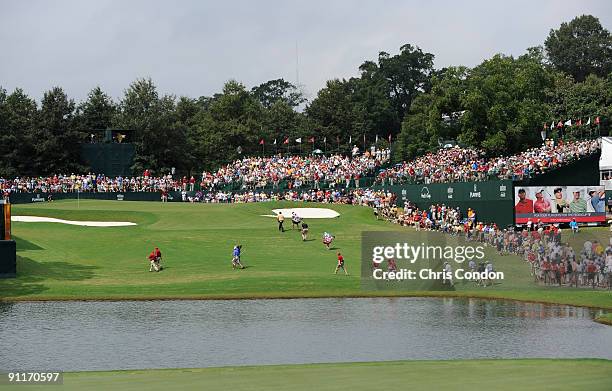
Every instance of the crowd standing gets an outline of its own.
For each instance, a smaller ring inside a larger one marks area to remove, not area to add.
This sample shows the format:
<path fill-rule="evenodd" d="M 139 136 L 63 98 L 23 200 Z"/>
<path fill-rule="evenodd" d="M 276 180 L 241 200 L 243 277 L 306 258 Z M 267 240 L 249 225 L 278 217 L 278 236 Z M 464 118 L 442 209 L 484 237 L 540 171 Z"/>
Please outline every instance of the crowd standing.
<path fill-rule="evenodd" d="M 458 208 L 453 208 L 443 205 L 431 205 L 428 209 L 421 210 L 409 202 L 402 209 L 391 203 L 374 213 L 391 222 L 406 226 L 411 226 L 417 230 L 427 230 L 436 231 L 456 236 L 463 235 L 466 240 L 479 242 L 492 247 L 501 255 L 512 254 L 520 256 L 529 267 L 536 283 L 551 285 L 600 288 L 612 289 L 612 237 L 607 244 L 595 240 L 586 242 L 577 254 L 568 242 L 562 242 L 562 228 L 557 224 L 543 224 L 540 220 L 519 230 L 499 227 L 494 223 L 486 223 L 478 221 L 476 211 L 468 208 L 465 217 Z M 570 224 L 571 233 L 576 233 L 576 227 Z M 471 269 L 477 265 L 470 265 Z"/>

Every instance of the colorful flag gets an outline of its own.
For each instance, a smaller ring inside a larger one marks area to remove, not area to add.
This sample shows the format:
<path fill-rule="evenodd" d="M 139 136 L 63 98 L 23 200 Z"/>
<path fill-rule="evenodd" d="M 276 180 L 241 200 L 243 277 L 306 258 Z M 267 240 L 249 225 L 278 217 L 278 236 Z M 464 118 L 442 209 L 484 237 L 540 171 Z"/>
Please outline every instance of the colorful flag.
<path fill-rule="evenodd" d="M 561 121 L 560 120 L 557 124 L 557 128 L 562 128 L 563 126 L 563 122 Z"/>
<path fill-rule="evenodd" d="M 390 133 L 388 137 L 389 142 L 390 144 L 392 140 L 392 136 Z"/>
<path fill-rule="evenodd" d="M 264 139 L 262 139 L 259 141 L 259 145 L 264 145 L 265 141 L 264 143 Z"/>
<path fill-rule="evenodd" d="M 595 119 L 595 124 L 598 125 L 600 124 L 600 118 L 598 115 Z"/>
<path fill-rule="evenodd" d="M 313 143 L 315 142 L 315 137 L 312 137 L 308 139 L 308 142 Z"/>
<path fill-rule="evenodd" d="M 576 126 L 582 126 L 582 122 L 581 119 L 578 119 L 576 122 Z"/>
<path fill-rule="evenodd" d="M 289 144 L 289 138 L 287 137 L 283 142 L 283 144 Z"/>

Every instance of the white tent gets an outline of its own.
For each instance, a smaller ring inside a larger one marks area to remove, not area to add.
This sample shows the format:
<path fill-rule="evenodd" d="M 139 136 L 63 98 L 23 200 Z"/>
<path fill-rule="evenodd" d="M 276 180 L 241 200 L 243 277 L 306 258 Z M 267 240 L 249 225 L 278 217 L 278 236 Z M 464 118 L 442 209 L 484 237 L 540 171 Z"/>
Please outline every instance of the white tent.
<path fill-rule="evenodd" d="M 599 163 L 599 167 L 600 171 L 612 170 L 612 137 L 601 137 L 601 154 Z"/>

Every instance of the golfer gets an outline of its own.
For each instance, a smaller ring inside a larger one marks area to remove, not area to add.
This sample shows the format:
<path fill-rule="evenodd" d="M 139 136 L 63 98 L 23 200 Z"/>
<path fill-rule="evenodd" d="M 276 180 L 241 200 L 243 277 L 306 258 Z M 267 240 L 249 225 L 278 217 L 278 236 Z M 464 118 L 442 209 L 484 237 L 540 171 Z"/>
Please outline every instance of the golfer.
<path fill-rule="evenodd" d="M 278 226 L 278 230 L 282 232 L 284 232 L 284 228 L 283 225 L 284 221 L 284 217 L 282 213 L 283 212 L 279 212 L 277 216 Z"/>
<path fill-rule="evenodd" d="M 309 228 L 307 224 L 306 223 L 302 223 L 301 228 L 301 232 L 302 240 L 305 241 L 307 240 L 308 232 Z"/>
<path fill-rule="evenodd" d="M 344 259 L 340 252 L 337 253 L 337 258 L 338 262 L 337 266 L 336 266 L 334 274 L 337 274 L 338 270 L 341 268 L 348 277 L 348 273 L 344 265 Z"/>
<path fill-rule="evenodd" d="M 154 271 L 158 273 L 161 269 L 160 261 L 161 259 L 161 253 L 158 248 L 156 248 L 149 254 L 148 258 L 150 265 L 149 273 L 150 272 Z"/>
<path fill-rule="evenodd" d="M 329 251 L 331 248 L 331 243 L 333 242 L 334 238 L 336 237 L 327 232 L 324 232 L 323 237 L 323 243 L 327 248 Z"/>
<path fill-rule="evenodd" d="M 292 225 L 292 230 L 296 227 L 299 229 L 302 218 L 299 216 L 294 212 L 292 212 L 292 219 L 291 217 Z"/>
<path fill-rule="evenodd" d="M 240 256 L 241 258 L 241 250 L 242 246 L 241 245 L 237 245 L 233 247 L 232 265 L 232 269 L 240 268 L 238 269 L 244 269 L 244 267 L 241 263 Z"/>

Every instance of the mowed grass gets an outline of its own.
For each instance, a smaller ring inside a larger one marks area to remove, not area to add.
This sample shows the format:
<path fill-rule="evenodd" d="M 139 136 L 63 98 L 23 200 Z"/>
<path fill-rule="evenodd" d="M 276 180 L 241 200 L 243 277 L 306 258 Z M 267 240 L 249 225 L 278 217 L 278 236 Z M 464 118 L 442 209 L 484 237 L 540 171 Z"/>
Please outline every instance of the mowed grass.
<path fill-rule="evenodd" d="M 612 309 L 612 291 L 537 286 L 530 275 L 528 266 L 516 256 L 500 256 L 491 248 L 486 248 L 486 257 L 494 261 L 496 269 L 505 273 L 505 280 L 493 287 L 481 288 L 470 282 L 457 282 L 455 289 L 447 291 L 377 291 L 363 290 L 360 283 L 361 231 L 398 231 L 406 233 L 406 241 L 416 243 L 465 245 L 463 240 L 436 233 L 425 233 L 376 220 L 369 208 L 344 205 L 305 204 L 288 202 L 247 204 L 204 204 L 102 201 L 92 200 L 68 200 L 42 204 L 13 205 L 13 214 L 53 217 L 72 220 L 123 221 L 136 222 L 138 226 L 105 228 L 75 226 L 53 223 L 13 223 L 13 234 L 18 244 L 18 278 L 0 280 L 0 297 L 4 300 L 229 298 L 258 298 L 399 295 L 464 296 L 514 299 L 578 305 Z M 286 220 L 287 232 L 279 234 L 275 219 L 261 216 L 271 214 L 271 210 L 280 207 L 320 207 L 337 210 L 341 216 L 335 219 L 310 219 L 310 240 L 303 243 L 298 230 L 292 231 L 290 221 Z M 569 238 L 576 247 L 593 237 L 607 243 L 609 233 L 606 229 L 593 228 Z M 159 246 L 164 255 L 164 270 L 159 273 L 149 273 L 146 257 L 154 246 Z M 247 270 L 231 270 L 231 254 L 233 245 L 243 244 L 243 260 Z M 350 276 L 334 275 L 337 250 L 343 253 Z M 323 231 L 328 231 L 337 236 L 331 252 L 320 243 Z"/>
<path fill-rule="evenodd" d="M 65 373 L 63 386 L 26 387 L 30 389 L 94 390 L 101 389 L 126 390 L 169 390 L 173 389 L 190 390 L 402 390 L 555 390 L 587 390 L 592 391 L 609 390 L 612 383 L 612 361 L 591 359 L 575 360 L 525 359 L 517 360 L 410 361 L 266 366 L 155 370 Z"/>

